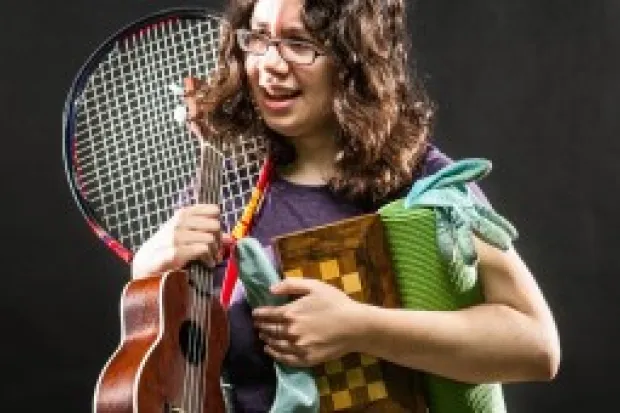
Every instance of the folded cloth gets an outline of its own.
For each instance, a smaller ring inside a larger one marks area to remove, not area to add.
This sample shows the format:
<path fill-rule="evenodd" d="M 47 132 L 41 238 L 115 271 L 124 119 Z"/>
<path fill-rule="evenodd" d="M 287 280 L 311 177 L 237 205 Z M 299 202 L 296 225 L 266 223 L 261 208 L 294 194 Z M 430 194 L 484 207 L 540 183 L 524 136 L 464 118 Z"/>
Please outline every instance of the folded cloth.
<path fill-rule="evenodd" d="M 518 234 L 512 224 L 488 206 L 476 199 L 467 184 L 485 177 L 491 171 L 492 165 L 489 160 L 477 158 L 459 160 L 445 167 L 434 174 L 420 180 L 415 183 L 405 198 L 403 207 L 407 209 L 415 207 L 432 207 L 437 211 L 438 233 L 438 244 L 445 257 L 451 260 L 455 258 L 462 258 L 465 265 L 473 265 L 476 258 L 472 234 L 500 249 L 506 250 Z"/>
<path fill-rule="evenodd" d="M 239 270 L 239 279 L 243 283 L 249 305 L 253 308 L 266 305 L 273 306 L 281 305 L 287 302 L 287 298 L 270 294 L 270 286 L 280 281 L 280 277 L 258 241 L 251 237 L 244 237 L 237 242 L 235 252 Z M 274 401 L 269 413 L 315 413 L 319 411 L 319 393 L 312 372 L 308 369 L 291 367 L 274 361 L 276 377 L 276 389 Z"/>

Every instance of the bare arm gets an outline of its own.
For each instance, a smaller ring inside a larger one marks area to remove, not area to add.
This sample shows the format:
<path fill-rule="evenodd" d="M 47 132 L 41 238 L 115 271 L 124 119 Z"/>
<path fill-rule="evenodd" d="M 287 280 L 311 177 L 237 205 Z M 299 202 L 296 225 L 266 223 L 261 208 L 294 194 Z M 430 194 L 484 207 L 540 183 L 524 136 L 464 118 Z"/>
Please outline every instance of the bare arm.
<path fill-rule="evenodd" d="M 559 337 L 551 313 L 538 286 L 529 270 L 514 249 L 504 252 L 477 240 L 476 247 L 480 259 L 479 272 L 484 289 L 485 303 L 464 310 L 447 312 L 435 311 L 416 311 L 387 309 L 364 305 L 359 305 L 355 332 L 352 336 L 356 351 L 361 351 L 411 367 L 467 382 L 548 380 L 554 377 L 558 369 L 560 357 Z"/>
<path fill-rule="evenodd" d="M 485 303 L 456 311 L 419 311 L 407 309 L 386 309 L 354 301 L 339 289 L 317 280 L 301 279 L 287 279 L 272 288 L 272 293 L 299 297 L 284 306 L 260 307 L 253 311 L 255 324 L 265 344 L 265 351 L 277 360 L 292 366 L 310 366 L 340 357 L 348 352 L 362 352 L 419 370 L 470 383 L 550 380 L 557 373 L 560 357 L 559 339 L 551 313 L 534 278 L 515 250 L 503 252 L 476 239 L 476 247 L 479 259 L 479 272 L 485 296 Z"/>

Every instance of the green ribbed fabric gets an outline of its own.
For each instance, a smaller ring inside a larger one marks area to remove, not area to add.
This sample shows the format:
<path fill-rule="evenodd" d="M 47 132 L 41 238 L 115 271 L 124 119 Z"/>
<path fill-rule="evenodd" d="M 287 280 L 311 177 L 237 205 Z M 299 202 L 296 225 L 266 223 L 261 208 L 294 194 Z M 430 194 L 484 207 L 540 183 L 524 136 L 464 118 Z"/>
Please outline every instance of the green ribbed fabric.
<path fill-rule="evenodd" d="M 437 237 L 436 212 L 430 208 L 420 208 L 404 209 L 403 200 L 399 200 L 383 208 L 380 213 L 392 255 L 392 262 L 403 308 L 422 310 L 455 310 L 482 302 L 481 288 L 474 271 L 466 271 L 458 275 L 442 256 L 438 248 Z M 430 413 L 498 413 L 506 411 L 501 386 L 497 384 L 472 385 L 455 381 L 431 374 L 423 374 Z"/>
<path fill-rule="evenodd" d="M 392 255 L 392 261 L 403 307 L 424 310 L 455 310 L 460 308 L 465 300 L 464 293 L 468 296 L 474 295 L 478 300 L 480 295 L 470 292 L 480 290 L 467 285 L 454 277 L 447 262 L 442 259 L 437 243 L 435 212 L 429 208 L 404 209 L 402 199 L 383 208 L 380 213 Z"/>

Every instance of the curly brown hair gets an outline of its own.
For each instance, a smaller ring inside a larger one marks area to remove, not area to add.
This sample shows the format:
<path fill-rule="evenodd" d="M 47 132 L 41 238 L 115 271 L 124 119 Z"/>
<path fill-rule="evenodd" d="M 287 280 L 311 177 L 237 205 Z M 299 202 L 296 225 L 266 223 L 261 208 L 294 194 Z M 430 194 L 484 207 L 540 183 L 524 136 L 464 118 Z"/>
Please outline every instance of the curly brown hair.
<path fill-rule="evenodd" d="M 340 148 L 335 164 L 336 174 L 329 181 L 330 189 L 348 199 L 376 203 L 396 194 L 411 182 L 417 172 L 426 149 L 432 115 L 432 106 L 418 79 L 413 76 L 408 60 L 410 45 L 407 41 L 404 0 L 305 0 L 301 18 L 310 34 L 327 47 L 335 63 L 336 75 L 333 81 L 334 92 L 333 111 L 341 129 L 337 141 Z M 265 126 L 253 103 L 245 74 L 243 53 L 236 43 L 235 29 L 248 28 L 256 0 L 230 0 L 222 25 L 217 69 L 202 89 L 199 102 L 204 130 L 226 139 L 248 134 L 265 137 L 268 154 L 276 165 L 285 165 L 295 159 L 294 148 L 284 137 Z"/>

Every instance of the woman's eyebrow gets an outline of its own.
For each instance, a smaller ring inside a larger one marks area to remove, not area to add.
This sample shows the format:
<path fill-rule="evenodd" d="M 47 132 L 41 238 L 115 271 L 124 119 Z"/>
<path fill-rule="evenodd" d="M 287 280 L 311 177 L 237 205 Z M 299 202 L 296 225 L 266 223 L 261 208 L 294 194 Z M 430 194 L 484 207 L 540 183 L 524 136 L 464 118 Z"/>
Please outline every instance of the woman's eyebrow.
<path fill-rule="evenodd" d="M 300 35 L 308 37 L 311 35 L 307 31 L 303 26 L 292 25 L 290 26 L 282 27 L 280 32 L 284 35 Z M 270 24 L 266 22 L 256 21 L 250 21 L 250 27 L 253 29 L 266 30 L 270 30 Z"/>
<path fill-rule="evenodd" d="M 297 35 L 307 37 L 311 36 L 310 35 L 305 28 L 298 26 L 291 26 L 287 27 L 282 27 L 281 31 L 283 35 L 291 36 L 293 35 Z"/>

